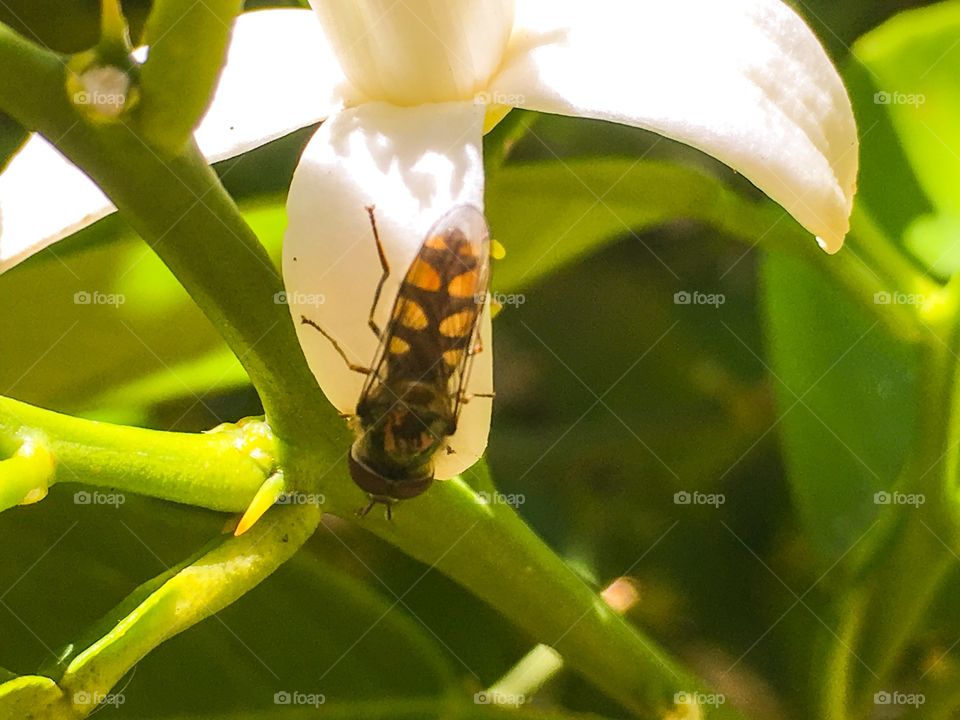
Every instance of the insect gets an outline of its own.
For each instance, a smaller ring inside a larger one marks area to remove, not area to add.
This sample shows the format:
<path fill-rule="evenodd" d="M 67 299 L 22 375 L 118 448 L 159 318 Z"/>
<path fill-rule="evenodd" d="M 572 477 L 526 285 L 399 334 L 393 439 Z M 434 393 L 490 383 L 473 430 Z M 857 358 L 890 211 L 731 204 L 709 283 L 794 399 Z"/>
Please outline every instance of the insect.
<path fill-rule="evenodd" d="M 357 436 L 350 449 L 349 466 L 353 481 L 370 496 L 370 503 L 357 514 L 365 516 L 376 503 L 384 504 L 389 520 L 393 503 L 421 495 L 434 480 L 434 459 L 441 449 L 451 452 L 446 440 L 455 433 L 463 405 L 475 397 L 493 397 L 489 394 L 466 394 L 473 357 L 482 350 L 479 329 L 489 286 L 490 268 L 489 232 L 482 212 L 472 205 L 456 205 L 430 228 L 402 281 L 385 329 L 380 328 L 374 318 L 390 268 L 378 231 L 373 207 L 367 208 L 382 273 L 374 294 L 367 323 L 380 341 L 370 367 L 354 364 L 334 337 L 304 315 L 300 321 L 319 331 L 329 340 L 351 370 L 367 375 L 351 423 Z"/>

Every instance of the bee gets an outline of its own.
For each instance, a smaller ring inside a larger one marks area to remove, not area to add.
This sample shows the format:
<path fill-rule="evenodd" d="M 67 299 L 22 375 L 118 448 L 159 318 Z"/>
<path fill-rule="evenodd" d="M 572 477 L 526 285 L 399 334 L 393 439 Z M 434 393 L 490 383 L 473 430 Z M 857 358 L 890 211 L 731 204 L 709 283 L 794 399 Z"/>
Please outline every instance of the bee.
<path fill-rule="evenodd" d="M 367 375 L 351 423 L 356 436 L 349 453 L 349 468 L 353 481 L 369 495 L 370 503 L 357 514 L 364 517 L 376 504 L 384 504 L 389 520 L 393 503 L 423 494 L 434 480 L 434 459 L 439 451 L 452 452 L 446 440 L 455 433 L 463 405 L 475 397 L 494 397 L 490 394 L 466 394 L 473 357 L 482 350 L 480 323 L 488 293 L 490 277 L 490 238 L 483 212 L 471 205 L 458 205 L 433 224 L 403 278 L 385 329 L 379 327 L 374 316 L 391 269 L 381 242 L 373 207 L 366 207 L 382 272 L 373 297 L 368 323 L 380 343 L 369 367 L 353 363 L 335 338 L 304 315 L 300 322 L 317 330 L 329 340 L 351 370 Z"/>

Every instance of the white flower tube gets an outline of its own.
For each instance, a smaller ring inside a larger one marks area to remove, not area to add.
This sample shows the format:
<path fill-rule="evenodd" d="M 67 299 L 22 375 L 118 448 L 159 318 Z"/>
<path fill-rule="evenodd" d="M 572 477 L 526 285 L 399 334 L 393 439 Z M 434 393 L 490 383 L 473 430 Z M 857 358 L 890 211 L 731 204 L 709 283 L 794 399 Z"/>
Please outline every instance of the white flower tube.
<path fill-rule="evenodd" d="M 484 181 L 481 141 L 485 109 L 468 102 L 401 108 L 383 103 L 371 103 L 334 115 L 320 129 L 305 150 L 293 180 L 288 201 L 288 226 L 283 249 L 283 270 L 288 303 L 306 357 L 326 396 L 341 412 L 353 415 L 366 377 L 350 369 L 328 338 L 301 320 L 306 316 L 337 341 L 352 363 L 369 367 L 380 342 L 366 323 L 381 273 L 381 269 L 366 207 L 373 206 L 380 235 L 391 270 L 374 318 L 385 328 L 401 282 L 432 225 L 456 205 L 470 204 L 482 210 Z M 437 453 L 435 475 L 439 480 L 459 474 L 483 455 L 490 426 L 491 404 L 489 398 L 476 398 L 463 407 L 457 431 L 449 440 L 453 454 Z M 467 393 L 484 394 L 492 392 L 492 347 L 489 308 L 480 321 L 484 351 L 476 354 Z"/>
<path fill-rule="evenodd" d="M 384 101 L 404 105 L 471 99 L 485 84 L 501 63 L 513 26 L 513 0 L 322 0 L 311 0 L 345 72 L 364 99 Z"/>

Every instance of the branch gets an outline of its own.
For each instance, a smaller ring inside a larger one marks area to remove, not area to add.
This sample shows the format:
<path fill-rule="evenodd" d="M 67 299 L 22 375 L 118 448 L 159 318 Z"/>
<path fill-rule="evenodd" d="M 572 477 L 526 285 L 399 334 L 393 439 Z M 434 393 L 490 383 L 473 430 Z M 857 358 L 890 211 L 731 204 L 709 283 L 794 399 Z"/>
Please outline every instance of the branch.
<path fill-rule="evenodd" d="M 236 512 L 245 508 L 269 474 L 274 464 L 274 443 L 268 427 L 263 421 L 247 420 L 235 425 L 225 425 L 207 434 L 174 433 L 121 426 L 66 416 L 0 396 L 0 453 L 15 455 L 10 459 L 0 461 L 0 509 L 42 498 L 47 488 L 57 482 L 72 482 L 105 487 L 218 510 Z M 28 458 L 22 451 L 25 446 L 32 452 Z"/>

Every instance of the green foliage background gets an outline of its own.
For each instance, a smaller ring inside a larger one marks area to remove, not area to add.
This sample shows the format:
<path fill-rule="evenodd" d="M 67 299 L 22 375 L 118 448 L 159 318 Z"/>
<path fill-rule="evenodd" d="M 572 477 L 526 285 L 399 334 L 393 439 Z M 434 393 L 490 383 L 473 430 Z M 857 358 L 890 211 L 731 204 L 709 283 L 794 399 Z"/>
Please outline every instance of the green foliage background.
<path fill-rule="evenodd" d="M 650 133 L 599 123 L 543 116 L 489 176 L 488 204 L 491 227 L 508 252 L 495 268 L 495 290 L 523 295 L 523 305 L 505 307 L 495 323 L 498 392 L 488 462 L 501 491 L 524 496 L 521 515 L 593 585 L 629 574 L 642 598 L 629 617 L 756 718 L 815 718 L 815 692 L 808 683 L 830 638 L 832 589 L 852 569 L 836 566 L 878 518 L 872 492 L 890 489 L 920 428 L 917 351 L 853 302 L 823 275 L 823 260 L 798 247 L 812 240 L 744 181 L 708 158 Z M 126 680 L 123 707 L 100 712 L 130 718 L 270 715 L 274 691 L 324 692 L 330 717 L 427 717 L 426 700 L 488 687 L 530 648 L 530 640 L 466 591 L 350 523 L 329 519 L 300 554 L 242 600 L 151 653 Z M 20 400 L 85 417 L 192 432 L 262 411 L 240 365 L 168 270 L 116 215 L 42 253 L 0 278 L 0 390 Z M 119 509 L 75 506 L 72 486 L 58 485 L 44 502 L 0 515 L 0 666 L 29 673 L 141 583 L 187 557 L 224 526 L 224 515 L 132 496 Z M 873 93 L 886 87 L 955 97 L 956 54 L 918 88 L 905 59 L 926 60 L 879 41 L 856 48 L 871 59 L 868 73 L 849 55 L 856 37 L 914 2 L 795 2 L 846 72 L 864 139 L 860 202 L 917 263 L 944 277 L 953 272 L 956 185 L 937 161 L 925 170 L 918 157 L 937 157 L 936 148 L 903 149 L 903 139 L 922 136 L 905 111 L 874 105 Z M 216 168 L 262 241 L 277 258 L 284 225 L 283 196 L 309 128 Z M 97 2 L 5 2 L 0 20 L 63 51 L 87 48 L 96 38 Z M 910 684 L 960 636 L 955 566 L 894 674 Z M 620 718 L 624 711 L 573 674 L 565 674 L 538 697 L 576 711 Z M 723 493 L 727 502 L 719 509 L 677 507 L 672 496 L 680 490 Z M 94 288 L 127 296 L 120 308 L 75 306 L 73 293 Z M 675 292 L 723 293 L 720 308 L 675 305 Z M 922 118 L 955 140 L 955 114 L 938 105 Z M 958 660 L 947 654 L 931 679 L 960 684 Z M 123 3 L 135 29 L 147 14 L 148 2 Z M 774 226 L 761 251 L 745 245 Z M 0 125 L 0 150 L 17 133 Z M 952 36 L 929 50 L 943 52 Z"/>

